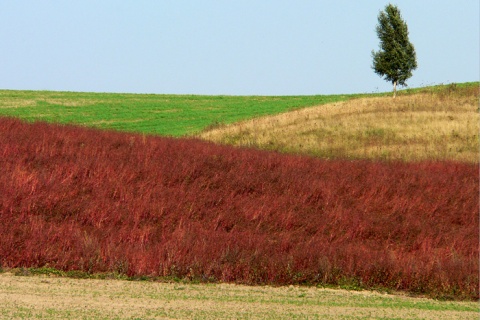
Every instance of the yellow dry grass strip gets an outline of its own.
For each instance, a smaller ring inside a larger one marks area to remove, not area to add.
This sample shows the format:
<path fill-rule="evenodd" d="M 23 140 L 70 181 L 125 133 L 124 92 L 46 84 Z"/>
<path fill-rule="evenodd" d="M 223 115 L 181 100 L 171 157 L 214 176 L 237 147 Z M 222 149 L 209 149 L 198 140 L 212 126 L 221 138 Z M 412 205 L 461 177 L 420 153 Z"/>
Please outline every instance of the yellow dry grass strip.
<path fill-rule="evenodd" d="M 427 160 L 454 160 L 472 162 L 479 162 L 479 128 L 478 95 L 447 95 L 423 93 L 419 94 L 400 96 L 395 99 L 387 97 L 353 99 L 349 101 L 309 108 L 268 117 L 260 118 L 215 129 L 201 133 L 198 137 L 219 143 L 319 156 L 325 158 L 358 158 L 411 161 Z"/>
<path fill-rule="evenodd" d="M 63 99 L 57 98 L 43 98 L 45 97 L 37 98 L 5 98 L 0 96 L 0 108 L 16 108 L 36 106 L 40 102 L 44 102 L 53 105 L 59 105 L 67 107 L 79 107 L 92 105 L 100 103 L 105 102 L 105 101 L 91 99 L 71 99 L 67 98 Z"/>
<path fill-rule="evenodd" d="M 63 98 L 65 99 L 59 98 L 46 98 L 41 100 L 49 104 L 58 105 L 69 107 L 75 107 L 88 106 L 104 102 L 106 102 L 101 100 L 87 99 L 79 98 L 75 99 Z"/>
<path fill-rule="evenodd" d="M 224 284 L 194 284 L 143 282 L 136 282 L 121 280 L 111 280 L 75 279 L 39 276 L 29 277 L 19 277 L 9 273 L 2 273 L 0 277 L 0 319 L 24 319 L 28 318 L 69 319 L 199 319 L 342 319 L 346 318 L 363 319 L 379 318 L 384 319 L 474 319 L 478 316 L 476 302 L 443 302 L 427 299 L 383 294 L 374 292 L 322 289 L 311 287 L 253 287 Z"/>
<path fill-rule="evenodd" d="M 35 106 L 38 102 L 34 99 L 20 99 L 8 98 L 4 98 L 0 96 L 0 109 L 5 108 L 13 108 L 26 107 Z"/>

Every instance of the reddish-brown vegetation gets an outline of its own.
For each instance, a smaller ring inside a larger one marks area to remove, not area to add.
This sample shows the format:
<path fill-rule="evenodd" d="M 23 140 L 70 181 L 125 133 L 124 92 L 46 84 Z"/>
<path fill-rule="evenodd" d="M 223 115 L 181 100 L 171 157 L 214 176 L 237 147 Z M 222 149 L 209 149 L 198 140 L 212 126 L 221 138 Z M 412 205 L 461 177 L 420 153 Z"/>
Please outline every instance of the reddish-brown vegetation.
<path fill-rule="evenodd" d="M 130 275 L 173 276 L 256 284 L 288 284 L 292 283 L 335 284 L 356 281 L 363 287 L 379 286 L 440 296 L 478 299 L 479 179 L 477 165 L 451 162 L 385 163 L 366 161 L 330 161 L 221 146 L 194 140 L 172 139 L 36 123 L 30 124 L 11 119 L 0 119 L 0 267 L 40 267 L 45 265 L 65 270 L 79 269 L 89 272 L 117 271 Z"/>

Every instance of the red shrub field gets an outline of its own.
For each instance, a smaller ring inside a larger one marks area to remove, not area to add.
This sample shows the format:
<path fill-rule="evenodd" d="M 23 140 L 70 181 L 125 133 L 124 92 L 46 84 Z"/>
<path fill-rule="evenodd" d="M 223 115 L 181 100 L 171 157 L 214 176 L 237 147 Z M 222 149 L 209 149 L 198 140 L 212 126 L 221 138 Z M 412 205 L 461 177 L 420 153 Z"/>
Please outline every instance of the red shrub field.
<path fill-rule="evenodd" d="M 91 273 L 116 272 L 131 276 L 174 277 L 210 281 L 281 285 L 289 284 L 336 285 L 348 283 L 365 288 L 386 288 L 443 297 L 478 300 L 479 262 L 479 181 L 477 164 L 450 162 L 431 162 L 411 163 L 337 160 L 333 161 L 222 146 L 196 140 L 155 137 L 41 123 L 28 123 L 2 117 L 0 124 L 0 267 L 6 268 L 46 266 L 63 270 L 79 270 Z"/>

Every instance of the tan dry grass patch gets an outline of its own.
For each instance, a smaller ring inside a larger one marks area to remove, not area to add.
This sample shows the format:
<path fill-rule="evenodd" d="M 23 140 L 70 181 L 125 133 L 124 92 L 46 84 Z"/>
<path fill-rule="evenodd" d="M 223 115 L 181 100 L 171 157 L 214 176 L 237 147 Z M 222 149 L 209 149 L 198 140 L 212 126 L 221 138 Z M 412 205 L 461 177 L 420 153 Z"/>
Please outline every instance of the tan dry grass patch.
<path fill-rule="evenodd" d="M 47 98 L 43 99 L 40 99 L 43 101 L 50 104 L 65 106 L 70 107 L 79 107 L 92 105 L 97 104 L 104 102 L 104 101 L 93 99 L 86 99 L 80 98 L 72 99 L 67 98 L 63 99 L 59 98 Z"/>
<path fill-rule="evenodd" d="M 393 98 L 388 97 L 355 99 L 345 102 L 336 103 L 294 111 L 274 116 L 260 118 L 207 131 L 200 134 L 201 138 L 211 141 L 239 146 L 250 146 L 287 152 L 307 154 L 330 158 L 360 158 L 415 161 L 420 160 L 446 159 L 473 162 L 478 162 L 479 120 L 477 98 L 470 96 L 452 97 L 448 99 L 442 96 L 430 94 L 417 94 Z"/>
<path fill-rule="evenodd" d="M 65 99 L 59 98 L 45 98 L 29 99 L 23 98 L 19 99 L 13 98 L 0 98 L 0 108 L 10 108 L 29 107 L 36 106 L 38 102 L 42 101 L 53 105 L 59 105 L 69 107 L 79 107 L 92 105 L 104 102 L 103 101 L 92 99 L 86 99 L 80 98 L 76 99 L 66 98 Z"/>
<path fill-rule="evenodd" d="M 140 119 L 130 119 L 132 120 L 125 119 L 117 120 L 119 119 L 105 120 L 104 119 L 97 121 L 90 121 L 87 125 L 96 126 L 110 125 L 117 124 L 136 123 L 140 123 L 143 121 L 147 120 L 149 118 L 142 118 Z"/>
<path fill-rule="evenodd" d="M 0 99 L 0 109 L 2 108 L 6 109 L 9 108 L 13 108 L 26 107 L 35 106 L 37 102 L 33 99 L 21 99 L 4 98 Z"/>

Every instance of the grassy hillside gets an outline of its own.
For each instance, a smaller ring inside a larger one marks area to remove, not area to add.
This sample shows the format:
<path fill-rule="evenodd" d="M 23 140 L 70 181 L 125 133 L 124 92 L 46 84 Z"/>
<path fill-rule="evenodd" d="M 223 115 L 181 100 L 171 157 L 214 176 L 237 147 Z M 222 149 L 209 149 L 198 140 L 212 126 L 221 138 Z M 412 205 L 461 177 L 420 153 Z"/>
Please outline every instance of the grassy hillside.
<path fill-rule="evenodd" d="M 52 267 L 64 270 L 81 270 L 85 272 L 116 272 L 138 277 L 149 276 L 175 277 L 205 281 L 218 281 L 257 284 L 326 284 L 368 288 L 380 287 L 447 298 L 478 299 L 479 180 L 477 164 L 450 162 L 399 163 L 360 161 L 332 161 L 217 145 L 197 140 L 165 138 L 38 123 L 28 124 L 15 119 L 0 119 L 0 240 L 0 267 Z"/>
<path fill-rule="evenodd" d="M 464 83 L 399 91 L 399 97 L 393 101 L 389 94 L 310 96 L 278 96 L 280 97 L 121 94 L 0 90 L 0 115 L 17 117 L 31 121 L 38 120 L 53 122 L 77 124 L 99 128 L 171 136 L 193 136 L 223 144 L 252 147 L 289 153 L 305 154 L 323 158 L 372 159 L 415 161 L 424 160 L 450 160 L 478 162 L 479 128 L 479 83 Z"/>
<path fill-rule="evenodd" d="M 329 96 L 282 96 L 278 97 L 264 96 L 219 96 L 173 95 L 124 94 L 33 91 L 22 91 L 0 90 L 0 115 L 17 117 L 31 121 L 38 120 L 53 122 L 77 124 L 107 129 L 173 136 L 191 135 L 211 126 L 239 121 L 256 117 L 279 113 L 304 107 L 345 100 L 350 97 L 345 95 Z"/>
<path fill-rule="evenodd" d="M 364 97 L 267 117 L 259 118 L 208 130 L 200 134 L 201 138 L 223 144 L 252 147 L 289 153 L 305 154 L 323 158 L 374 159 L 413 161 L 426 160 L 453 160 L 471 162 L 479 161 L 479 83 L 467 83 L 466 84 L 441 86 L 408 90 L 401 92 L 395 100 L 388 96 L 380 97 Z"/>

